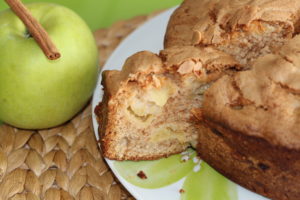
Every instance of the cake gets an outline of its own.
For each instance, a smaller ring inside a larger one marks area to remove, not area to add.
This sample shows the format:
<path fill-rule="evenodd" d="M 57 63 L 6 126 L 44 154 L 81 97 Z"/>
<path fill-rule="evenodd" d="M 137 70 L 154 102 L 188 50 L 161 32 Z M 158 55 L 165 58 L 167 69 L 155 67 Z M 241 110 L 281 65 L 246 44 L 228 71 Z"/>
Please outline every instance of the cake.
<path fill-rule="evenodd" d="M 165 47 L 188 45 L 212 46 L 233 56 L 242 64 L 246 65 L 253 60 L 263 54 L 270 53 L 274 49 L 283 44 L 286 39 L 290 39 L 294 34 L 298 32 L 300 2 L 296 0 L 205 0 L 185 0 L 181 6 L 174 12 L 169 22 L 165 38 Z"/>
<path fill-rule="evenodd" d="M 237 73 L 231 76 L 225 75 L 217 81 L 206 91 L 202 109 L 202 120 L 206 127 L 201 129 L 198 140 L 198 151 L 203 159 L 216 169 L 234 181 L 256 192 L 276 200 L 300 200 L 300 77 L 300 34 L 285 44 L 278 52 L 261 57 L 254 62 L 252 70 Z"/>
<path fill-rule="evenodd" d="M 103 71 L 102 84 L 104 88 L 104 97 L 95 110 L 99 121 L 99 132 L 101 140 L 101 148 L 105 157 L 116 160 L 151 160 L 169 156 L 183 151 L 190 146 L 196 148 L 201 158 L 225 176 L 255 192 L 277 200 L 300 200 L 300 140 L 299 125 L 300 83 L 297 79 L 300 65 L 299 55 L 300 49 L 300 0 L 185 0 L 171 16 L 165 36 L 164 49 L 158 54 L 145 51 L 136 53 L 127 59 L 121 71 Z"/>
<path fill-rule="evenodd" d="M 197 108 L 201 107 L 203 93 L 208 87 L 210 83 L 224 74 L 229 74 L 236 69 L 239 69 L 239 64 L 230 56 L 220 51 L 210 48 L 204 48 L 188 46 L 178 48 L 176 47 L 162 50 L 159 55 L 145 51 L 137 53 L 127 59 L 121 71 L 103 71 L 102 82 L 104 89 L 104 96 L 102 101 L 95 111 L 99 119 L 99 130 L 101 141 L 101 147 L 106 158 L 118 160 L 151 160 L 169 156 L 183 151 L 191 145 L 195 145 L 198 136 L 193 113 Z"/>

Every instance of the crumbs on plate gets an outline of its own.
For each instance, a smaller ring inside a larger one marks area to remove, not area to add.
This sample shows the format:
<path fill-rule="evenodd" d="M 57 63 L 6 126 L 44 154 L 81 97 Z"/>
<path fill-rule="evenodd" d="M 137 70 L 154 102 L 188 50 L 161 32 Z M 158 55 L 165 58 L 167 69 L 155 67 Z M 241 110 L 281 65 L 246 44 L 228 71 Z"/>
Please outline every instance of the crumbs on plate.
<path fill-rule="evenodd" d="M 142 171 L 139 171 L 137 175 L 139 178 L 143 179 L 147 179 L 147 178 L 146 174 Z"/>

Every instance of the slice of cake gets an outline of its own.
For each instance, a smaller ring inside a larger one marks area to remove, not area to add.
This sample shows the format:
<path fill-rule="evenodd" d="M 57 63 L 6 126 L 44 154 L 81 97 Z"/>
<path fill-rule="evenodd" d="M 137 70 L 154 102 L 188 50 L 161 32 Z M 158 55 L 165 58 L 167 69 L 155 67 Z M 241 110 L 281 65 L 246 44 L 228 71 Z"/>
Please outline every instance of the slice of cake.
<path fill-rule="evenodd" d="M 217 50 L 210 48 L 200 48 L 189 46 L 186 47 L 172 48 L 161 51 L 160 56 L 146 51 L 138 53 L 128 58 L 123 67 L 122 71 L 104 71 L 103 76 L 102 83 L 104 87 L 104 95 L 103 100 L 97 108 L 96 112 L 99 118 L 101 145 L 104 154 L 107 158 L 119 160 L 150 160 L 164 157 L 184 151 L 189 145 L 195 145 L 197 138 L 197 130 L 196 121 L 192 115 L 193 111 L 201 106 L 204 91 L 208 88 L 209 84 L 225 73 L 229 73 L 234 69 L 240 68 L 237 62 L 230 56 Z"/>

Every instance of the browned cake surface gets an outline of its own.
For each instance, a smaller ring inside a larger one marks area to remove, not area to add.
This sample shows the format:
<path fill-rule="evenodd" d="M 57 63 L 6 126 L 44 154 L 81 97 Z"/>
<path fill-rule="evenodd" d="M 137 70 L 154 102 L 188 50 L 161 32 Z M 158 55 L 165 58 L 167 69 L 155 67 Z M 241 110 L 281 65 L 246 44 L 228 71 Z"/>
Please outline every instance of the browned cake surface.
<path fill-rule="evenodd" d="M 243 64 L 246 64 L 262 54 L 266 54 L 271 52 L 283 43 L 286 38 L 291 38 L 294 32 L 299 32 L 295 29 L 295 25 L 299 23 L 299 14 L 300 2 L 296 0 L 240 0 L 185 0 L 181 6 L 175 11 L 170 20 L 165 38 L 165 47 L 188 45 L 193 45 L 212 46 L 230 54 L 235 56 L 235 58 Z"/>
<path fill-rule="evenodd" d="M 300 118 L 299 114 L 300 106 L 300 39 L 299 35 L 286 44 L 277 54 L 270 54 L 256 60 L 253 66 L 253 70 L 238 73 L 233 76 L 225 76 L 215 83 L 207 93 L 204 109 L 207 117 L 232 129 L 251 136 L 262 138 L 275 145 L 278 145 L 292 149 L 300 149 L 300 136 L 299 132 L 300 128 Z"/>
<path fill-rule="evenodd" d="M 300 198 L 300 176 L 299 172 L 300 162 L 300 117 L 299 113 L 300 105 L 300 81 L 299 77 L 300 73 L 300 36 L 297 36 L 285 44 L 277 53 L 264 56 L 258 59 L 254 62 L 252 70 L 237 73 L 230 76 L 224 76 L 209 88 L 205 94 L 202 113 L 206 124 L 213 131 L 202 131 L 199 137 L 199 151 L 201 156 L 226 175 L 241 184 L 246 186 L 251 189 L 274 199 L 284 199 L 295 200 Z"/>

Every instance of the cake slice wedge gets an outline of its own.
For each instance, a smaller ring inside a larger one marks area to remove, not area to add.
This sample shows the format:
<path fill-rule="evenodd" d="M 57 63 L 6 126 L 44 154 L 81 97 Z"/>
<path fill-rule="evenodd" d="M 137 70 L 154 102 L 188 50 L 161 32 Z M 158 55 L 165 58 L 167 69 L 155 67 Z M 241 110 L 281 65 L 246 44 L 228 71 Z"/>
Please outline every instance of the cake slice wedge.
<path fill-rule="evenodd" d="M 197 124 L 193 114 L 194 110 L 201 107 L 203 95 L 204 91 L 209 87 L 210 83 L 226 73 L 230 73 L 240 67 L 232 57 L 226 54 L 212 48 L 204 48 L 189 46 L 183 47 L 175 47 L 161 51 L 160 56 L 146 51 L 137 53 L 127 59 L 121 71 L 104 71 L 103 74 L 102 84 L 104 88 L 104 96 L 102 101 L 96 109 L 96 113 L 99 119 L 99 132 L 101 140 L 101 147 L 105 157 L 117 160 L 151 160 L 169 156 L 183 151 L 188 147 L 192 145 L 196 146 L 197 138 Z"/>

